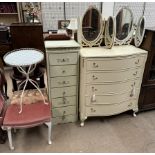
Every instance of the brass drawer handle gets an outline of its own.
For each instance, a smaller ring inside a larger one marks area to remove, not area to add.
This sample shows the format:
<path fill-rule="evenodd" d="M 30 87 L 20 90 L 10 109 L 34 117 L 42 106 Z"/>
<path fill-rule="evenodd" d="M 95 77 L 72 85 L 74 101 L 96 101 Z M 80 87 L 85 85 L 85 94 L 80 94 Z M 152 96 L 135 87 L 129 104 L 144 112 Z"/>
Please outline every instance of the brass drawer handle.
<path fill-rule="evenodd" d="M 66 117 L 64 114 L 62 117 L 62 119 L 63 121 Z"/>
<path fill-rule="evenodd" d="M 128 107 L 131 107 L 132 106 L 132 102 L 128 104 Z"/>
<path fill-rule="evenodd" d="M 63 94 L 64 95 L 67 93 L 64 91 Z"/>
<path fill-rule="evenodd" d="M 96 110 L 92 108 L 91 107 L 91 112 L 96 112 Z"/>
<path fill-rule="evenodd" d="M 135 63 L 135 64 L 139 64 L 140 60 L 138 59 Z"/>
<path fill-rule="evenodd" d="M 66 111 L 63 111 L 63 115 L 67 114 L 66 113 Z"/>
<path fill-rule="evenodd" d="M 98 68 L 98 64 L 94 62 L 93 64 L 94 68 Z"/>
<path fill-rule="evenodd" d="M 138 72 L 136 71 L 136 72 L 132 74 L 135 76 L 136 76 Z"/>
<path fill-rule="evenodd" d="M 93 77 L 93 80 L 97 80 L 99 78 L 95 76 L 95 75 L 91 76 Z"/>
<path fill-rule="evenodd" d="M 61 82 L 57 82 L 60 84 L 69 84 L 69 81 L 63 81 Z"/>

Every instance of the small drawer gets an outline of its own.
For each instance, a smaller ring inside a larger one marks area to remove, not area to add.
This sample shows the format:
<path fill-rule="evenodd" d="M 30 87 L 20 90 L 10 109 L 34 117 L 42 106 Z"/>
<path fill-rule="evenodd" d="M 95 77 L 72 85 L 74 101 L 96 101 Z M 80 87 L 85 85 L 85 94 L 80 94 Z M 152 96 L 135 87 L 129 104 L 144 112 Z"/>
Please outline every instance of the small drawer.
<path fill-rule="evenodd" d="M 65 123 L 70 123 L 78 121 L 77 120 L 77 116 L 75 115 L 66 115 L 68 116 L 64 115 L 66 116 L 57 117 L 53 117 L 52 119 L 52 123 L 53 125 Z"/>
<path fill-rule="evenodd" d="M 142 76 L 142 69 L 134 69 L 132 70 L 127 70 L 119 72 L 104 72 L 100 73 L 98 72 L 92 73 L 88 73 L 86 78 L 86 82 L 89 83 L 94 83 L 109 82 L 119 82 L 126 81 L 132 79 L 138 78 Z"/>
<path fill-rule="evenodd" d="M 74 114 L 75 116 L 76 112 L 76 109 L 77 111 L 76 106 L 66 106 L 68 107 L 54 108 L 52 110 L 53 117 L 63 116 L 68 115 Z"/>
<path fill-rule="evenodd" d="M 77 64 L 77 53 L 66 53 L 64 54 L 51 54 L 49 55 L 49 59 L 50 65 L 60 65 L 73 64 Z"/>
<path fill-rule="evenodd" d="M 52 88 L 51 90 L 51 94 L 52 98 L 62 97 L 67 96 L 75 96 L 77 91 L 76 90 L 76 86 L 70 86 L 72 87 L 68 87 L 56 88 Z"/>
<path fill-rule="evenodd" d="M 131 68 L 140 67 L 138 66 L 143 66 L 144 62 L 146 58 L 147 57 L 142 56 L 138 57 L 137 55 L 136 57 L 120 59 L 105 59 L 93 60 L 95 61 L 91 60 L 87 61 L 87 68 L 88 72 L 90 70 L 123 70 Z"/>
<path fill-rule="evenodd" d="M 59 87 L 70 86 L 76 85 L 77 77 L 75 76 L 68 76 L 66 77 L 59 77 L 51 78 L 51 88 Z"/>
<path fill-rule="evenodd" d="M 107 105 L 119 103 L 132 99 L 134 99 L 138 98 L 139 93 L 139 89 L 137 89 L 134 91 L 134 95 L 132 90 L 128 92 L 121 94 L 109 94 L 99 95 L 93 94 L 89 96 L 85 97 L 86 103 L 85 101 L 86 105 Z"/>
<path fill-rule="evenodd" d="M 101 105 L 103 106 L 97 105 L 92 107 L 90 106 L 91 107 L 86 107 L 86 116 L 108 116 L 118 114 L 128 110 L 132 110 L 131 109 L 138 111 L 137 103 L 136 100 L 128 100 L 130 101 L 126 101 L 118 104 L 105 105 Z"/>
<path fill-rule="evenodd" d="M 67 66 L 50 66 L 50 77 L 63 76 L 76 75 L 77 73 L 77 65 L 69 65 Z"/>
<path fill-rule="evenodd" d="M 127 91 L 132 89 L 133 87 L 138 88 L 139 88 L 140 84 L 141 81 L 138 79 L 134 79 L 136 80 L 131 80 L 124 82 L 113 83 L 101 84 L 87 85 L 86 88 L 86 95 L 94 93 L 99 95 L 106 94 L 120 94 Z"/>
<path fill-rule="evenodd" d="M 52 107 L 54 108 L 59 107 L 72 105 L 76 106 L 77 101 L 76 100 L 76 96 L 73 96 L 69 97 L 64 97 L 60 98 L 52 99 Z"/>

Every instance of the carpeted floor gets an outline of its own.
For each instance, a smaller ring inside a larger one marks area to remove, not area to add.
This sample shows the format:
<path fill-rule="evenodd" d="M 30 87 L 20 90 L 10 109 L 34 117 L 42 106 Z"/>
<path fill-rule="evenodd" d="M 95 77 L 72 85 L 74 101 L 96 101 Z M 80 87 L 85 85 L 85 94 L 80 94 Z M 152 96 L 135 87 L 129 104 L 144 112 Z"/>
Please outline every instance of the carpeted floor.
<path fill-rule="evenodd" d="M 43 126 L 36 127 L 29 129 L 17 130 L 17 132 L 13 134 L 13 142 L 15 147 L 14 151 L 9 151 L 8 141 L 4 144 L 0 144 L 0 152 L 23 152 L 23 153 L 28 152 L 59 152 L 63 153 L 72 152 L 78 153 L 87 152 L 93 152 L 120 153 L 118 152 L 128 153 L 155 152 L 155 110 L 145 112 L 137 114 L 137 117 L 132 117 L 132 113 L 128 112 L 120 114 L 115 116 L 109 117 L 103 117 L 89 118 L 85 123 L 85 127 L 80 127 L 79 122 L 75 123 L 72 123 L 57 125 L 53 127 L 52 138 L 53 142 L 51 146 L 47 144 L 47 127 L 43 125 Z M 8 80 L 9 90 L 9 95 L 11 95 L 12 86 L 9 78 L 8 77 L 9 72 L 7 70 L 6 75 Z"/>

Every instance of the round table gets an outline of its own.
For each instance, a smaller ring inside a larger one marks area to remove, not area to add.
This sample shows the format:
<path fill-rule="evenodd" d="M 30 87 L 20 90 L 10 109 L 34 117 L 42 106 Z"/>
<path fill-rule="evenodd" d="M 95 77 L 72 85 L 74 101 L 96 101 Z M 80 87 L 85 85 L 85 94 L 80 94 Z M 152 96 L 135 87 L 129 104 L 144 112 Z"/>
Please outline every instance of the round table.
<path fill-rule="evenodd" d="M 39 88 L 38 84 L 32 79 L 30 79 L 29 74 L 33 72 L 36 66 L 36 64 L 41 62 L 44 58 L 44 53 L 39 50 L 31 48 L 24 48 L 20 49 L 17 49 L 12 51 L 5 54 L 3 58 L 5 63 L 13 67 L 17 67 L 17 68 L 19 71 L 20 72 L 26 76 L 26 78 L 18 87 L 18 91 L 23 84 L 24 84 L 23 90 L 22 91 L 20 105 L 20 109 L 19 113 L 23 112 L 22 111 L 22 101 L 24 92 L 27 85 L 28 81 L 39 91 L 42 97 L 45 104 L 46 104 L 45 99 L 40 89 Z M 24 67 L 28 67 L 28 70 L 26 71 L 25 72 Z"/>

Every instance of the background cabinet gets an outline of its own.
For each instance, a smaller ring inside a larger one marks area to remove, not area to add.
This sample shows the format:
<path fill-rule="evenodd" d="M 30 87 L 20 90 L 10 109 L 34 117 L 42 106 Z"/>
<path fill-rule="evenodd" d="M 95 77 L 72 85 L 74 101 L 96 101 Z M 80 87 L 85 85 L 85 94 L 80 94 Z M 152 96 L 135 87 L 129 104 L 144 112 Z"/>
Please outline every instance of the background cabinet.
<path fill-rule="evenodd" d="M 20 4 L 15 2 L 0 2 L 0 23 L 4 23 L 6 25 L 10 25 L 12 23 L 20 22 L 21 20 L 20 8 Z"/>
<path fill-rule="evenodd" d="M 143 42 L 140 48 L 144 49 L 148 51 L 148 55 L 145 67 L 143 78 L 143 80 L 140 93 L 139 102 L 139 110 L 141 111 L 145 110 L 154 109 L 155 107 L 155 29 L 147 29 L 145 32 L 145 34 Z"/>
<path fill-rule="evenodd" d="M 53 124 L 65 123 L 70 122 L 74 122 L 77 120 L 78 114 L 78 62 L 79 57 L 78 59 L 80 45 L 73 40 L 67 40 L 63 41 L 45 41 L 46 54 L 47 62 L 47 71 L 48 87 L 48 91 L 49 99 L 52 103 L 52 112 L 53 116 L 52 120 Z"/>

